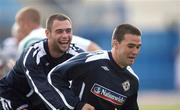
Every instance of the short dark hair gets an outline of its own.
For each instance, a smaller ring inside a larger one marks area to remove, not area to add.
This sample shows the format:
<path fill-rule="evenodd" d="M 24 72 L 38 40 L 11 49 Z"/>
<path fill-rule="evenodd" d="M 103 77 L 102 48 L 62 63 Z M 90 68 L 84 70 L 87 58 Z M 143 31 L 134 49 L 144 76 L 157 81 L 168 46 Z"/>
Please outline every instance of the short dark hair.
<path fill-rule="evenodd" d="M 122 24 L 118 26 L 114 29 L 114 31 L 112 36 L 112 40 L 114 40 L 114 39 L 118 41 L 119 42 L 120 42 L 124 39 L 124 35 L 127 34 L 131 34 L 141 36 L 141 33 L 139 29 L 132 25 L 128 24 Z"/>
<path fill-rule="evenodd" d="M 58 14 L 54 14 L 49 17 L 46 22 L 46 28 L 51 31 L 52 23 L 53 25 L 54 20 L 64 21 L 67 20 L 71 23 L 72 23 L 70 18 L 67 16 L 61 13 L 56 13 Z"/>

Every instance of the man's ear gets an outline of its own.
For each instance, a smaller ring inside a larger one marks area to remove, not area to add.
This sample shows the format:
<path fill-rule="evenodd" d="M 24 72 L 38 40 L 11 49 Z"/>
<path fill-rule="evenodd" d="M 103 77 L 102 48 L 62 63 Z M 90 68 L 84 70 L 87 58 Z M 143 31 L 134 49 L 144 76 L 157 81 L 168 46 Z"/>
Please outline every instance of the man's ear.
<path fill-rule="evenodd" d="M 50 32 L 49 31 L 48 29 L 45 29 L 45 33 L 48 38 Z"/>
<path fill-rule="evenodd" d="M 112 42 L 112 47 L 117 48 L 119 43 L 117 40 L 113 39 Z"/>

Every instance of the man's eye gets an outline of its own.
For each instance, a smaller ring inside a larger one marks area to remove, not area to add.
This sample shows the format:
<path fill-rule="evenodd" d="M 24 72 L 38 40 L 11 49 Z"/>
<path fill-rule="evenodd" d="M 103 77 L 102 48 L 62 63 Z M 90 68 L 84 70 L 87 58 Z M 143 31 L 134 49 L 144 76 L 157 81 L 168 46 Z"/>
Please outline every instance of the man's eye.
<path fill-rule="evenodd" d="M 63 29 L 59 29 L 58 32 L 59 33 L 63 33 L 65 31 Z"/>
<path fill-rule="evenodd" d="M 135 48 L 140 49 L 141 46 L 138 46 Z"/>
<path fill-rule="evenodd" d="M 131 45 L 128 45 L 129 48 L 133 48 L 135 46 Z"/>
<path fill-rule="evenodd" d="M 69 33 L 73 30 L 70 28 L 66 28 L 68 29 L 58 29 L 57 32 L 60 33 L 67 32 L 65 33 Z"/>
<path fill-rule="evenodd" d="M 71 32 L 71 28 L 67 28 L 66 30 L 65 28 L 66 33 L 70 33 Z"/>

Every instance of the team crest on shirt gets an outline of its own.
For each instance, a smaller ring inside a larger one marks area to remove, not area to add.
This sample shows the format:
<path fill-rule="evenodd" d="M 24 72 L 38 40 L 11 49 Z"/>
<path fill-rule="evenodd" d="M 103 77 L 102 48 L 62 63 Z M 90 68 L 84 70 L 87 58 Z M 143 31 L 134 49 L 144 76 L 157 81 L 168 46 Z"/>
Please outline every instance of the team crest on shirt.
<path fill-rule="evenodd" d="M 125 101 L 127 97 L 123 95 L 109 89 L 96 83 L 95 83 L 91 89 L 91 92 L 98 97 L 105 100 L 110 102 L 116 105 L 122 105 Z"/>
<path fill-rule="evenodd" d="M 128 91 L 130 88 L 130 83 L 128 79 L 127 81 L 126 81 L 122 83 L 122 88 L 123 86 L 124 91 Z"/>

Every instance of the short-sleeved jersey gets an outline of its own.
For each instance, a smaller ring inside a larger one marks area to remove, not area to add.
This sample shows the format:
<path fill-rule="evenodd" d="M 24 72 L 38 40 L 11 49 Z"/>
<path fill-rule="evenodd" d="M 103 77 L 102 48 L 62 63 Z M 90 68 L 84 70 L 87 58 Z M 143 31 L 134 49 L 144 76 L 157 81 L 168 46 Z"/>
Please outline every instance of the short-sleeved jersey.
<path fill-rule="evenodd" d="M 9 94 L 10 93 L 6 94 L 6 91 L 11 90 L 21 95 L 22 99 L 28 99 L 28 101 L 33 105 L 31 106 L 37 105 L 42 102 L 42 100 L 48 103 L 50 101 L 55 99 L 51 93 L 48 85 L 49 85 L 47 81 L 47 75 L 50 70 L 57 65 L 72 57 L 80 52 L 83 52 L 83 50 L 77 47 L 73 44 L 71 44 L 69 50 L 62 55 L 61 57 L 57 58 L 53 58 L 50 54 L 48 48 L 48 41 L 49 40 L 45 39 L 35 43 L 23 52 L 13 68 L 4 78 L 0 80 L 0 96 L 8 99 L 8 96 L 13 96 L 13 92 Z M 45 97 L 51 97 L 51 100 L 47 101 Z M 42 98 L 40 100 L 39 96 L 40 97 Z"/>
<path fill-rule="evenodd" d="M 81 100 L 80 102 L 75 102 L 78 104 L 82 102 L 83 103 L 88 103 L 95 107 L 96 110 L 138 110 L 137 98 L 138 88 L 138 78 L 130 66 L 128 66 L 124 68 L 120 68 L 115 62 L 112 57 L 112 56 L 111 52 L 103 51 L 98 51 L 100 52 L 90 53 L 82 53 L 72 58 L 57 66 L 49 73 L 48 78 L 49 83 L 55 88 L 61 98 L 63 99 L 64 103 L 70 104 L 73 100 L 73 96 L 74 98 L 78 96 Z M 69 80 L 73 80 L 73 82 L 71 86 L 71 89 L 67 89 L 67 83 Z M 76 96 L 70 95 L 71 92 L 76 94 Z M 77 106 L 77 105 L 73 107 L 78 110 L 81 108 L 76 108 Z M 82 85 L 78 85 L 81 84 L 78 82 L 82 82 Z"/>

